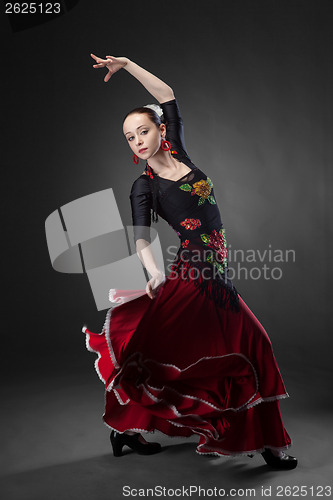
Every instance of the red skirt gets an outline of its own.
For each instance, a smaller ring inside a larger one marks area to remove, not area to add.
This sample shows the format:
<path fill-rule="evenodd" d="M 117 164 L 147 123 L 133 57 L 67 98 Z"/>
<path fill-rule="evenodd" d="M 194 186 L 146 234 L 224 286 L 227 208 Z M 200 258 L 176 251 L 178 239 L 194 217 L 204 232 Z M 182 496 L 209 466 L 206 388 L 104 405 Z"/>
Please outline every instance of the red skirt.
<path fill-rule="evenodd" d="M 188 437 L 194 434 L 200 436 L 196 452 L 202 454 L 235 455 L 262 452 L 265 447 L 280 449 L 289 447 L 292 442 L 282 423 L 278 400 L 288 396 L 272 350 L 271 342 L 265 330 L 239 296 L 239 311 L 227 310 L 216 305 L 213 300 L 200 292 L 193 282 L 167 278 L 156 297 L 152 300 L 146 294 L 108 310 L 103 330 L 99 335 L 85 328 L 87 349 L 98 354 L 95 364 L 96 370 L 106 389 L 104 421 L 111 428 L 121 433 L 127 430 L 142 432 L 160 431 L 166 435 Z"/>

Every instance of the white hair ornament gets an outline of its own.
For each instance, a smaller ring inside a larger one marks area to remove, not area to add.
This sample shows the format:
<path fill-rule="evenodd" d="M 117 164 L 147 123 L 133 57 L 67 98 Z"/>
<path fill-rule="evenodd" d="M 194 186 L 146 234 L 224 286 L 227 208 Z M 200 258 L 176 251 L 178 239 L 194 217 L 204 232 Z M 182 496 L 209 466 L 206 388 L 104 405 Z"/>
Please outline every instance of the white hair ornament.
<path fill-rule="evenodd" d="M 159 105 L 155 104 L 150 104 L 143 106 L 143 107 L 151 109 L 156 112 L 156 113 L 160 118 L 162 121 L 163 117 L 163 111 L 161 107 Z"/>

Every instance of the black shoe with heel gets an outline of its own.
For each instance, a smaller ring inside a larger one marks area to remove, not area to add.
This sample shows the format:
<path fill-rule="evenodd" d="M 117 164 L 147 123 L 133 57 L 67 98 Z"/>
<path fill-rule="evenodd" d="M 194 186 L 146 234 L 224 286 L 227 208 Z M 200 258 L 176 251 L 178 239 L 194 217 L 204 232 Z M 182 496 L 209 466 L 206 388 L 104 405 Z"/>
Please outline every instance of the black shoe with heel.
<path fill-rule="evenodd" d="M 131 435 L 125 433 L 121 434 L 113 430 L 110 435 L 110 439 L 113 451 L 114 456 L 117 457 L 122 456 L 122 450 L 125 445 L 135 451 L 139 454 L 145 455 L 149 455 L 157 453 L 161 450 L 161 445 L 158 443 L 147 443 L 145 444 L 139 441 L 140 434 L 138 433 Z"/>
<path fill-rule="evenodd" d="M 298 463 L 297 459 L 296 458 L 286 454 L 285 455 L 284 451 L 282 456 L 275 456 L 269 448 L 265 448 L 265 450 L 262 454 L 263 457 L 267 464 L 272 467 L 278 469 L 290 470 L 296 468 Z"/>

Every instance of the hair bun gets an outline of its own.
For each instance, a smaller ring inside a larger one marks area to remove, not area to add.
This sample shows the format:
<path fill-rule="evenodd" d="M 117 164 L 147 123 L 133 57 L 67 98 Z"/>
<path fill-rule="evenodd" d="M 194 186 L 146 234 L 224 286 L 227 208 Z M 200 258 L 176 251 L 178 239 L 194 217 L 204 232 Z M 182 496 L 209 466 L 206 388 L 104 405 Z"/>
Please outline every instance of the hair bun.
<path fill-rule="evenodd" d="M 161 120 L 162 122 L 164 118 L 163 114 L 163 111 L 161 107 L 159 105 L 155 104 L 148 104 L 142 107 L 148 108 L 152 110 L 158 115 Z"/>

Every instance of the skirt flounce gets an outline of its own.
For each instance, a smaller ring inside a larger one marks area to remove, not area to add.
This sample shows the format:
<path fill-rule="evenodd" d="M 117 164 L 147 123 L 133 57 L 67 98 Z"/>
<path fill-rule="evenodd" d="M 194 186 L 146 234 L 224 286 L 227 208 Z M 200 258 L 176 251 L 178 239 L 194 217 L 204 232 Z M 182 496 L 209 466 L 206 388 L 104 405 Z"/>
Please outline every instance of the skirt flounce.
<path fill-rule="evenodd" d="M 97 354 L 95 368 L 106 389 L 105 411 L 103 418 L 106 424 L 119 432 L 130 430 L 151 432 L 156 429 L 170 436 L 180 436 L 187 437 L 197 433 L 200 437 L 196 452 L 206 454 L 231 455 L 262 451 L 266 445 L 279 449 L 288 447 L 291 441 L 282 423 L 278 400 L 288 396 L 273 354 L 271 343 L 264 329 L 240 297 L 238 310 L 220 308 L 208 297 L 200 292 L 193 282 L 167 278 L 153 301 L 145 294 L 108 310 L 102 333 L 96 334 L 85 328 L 87 348 Z"/>

